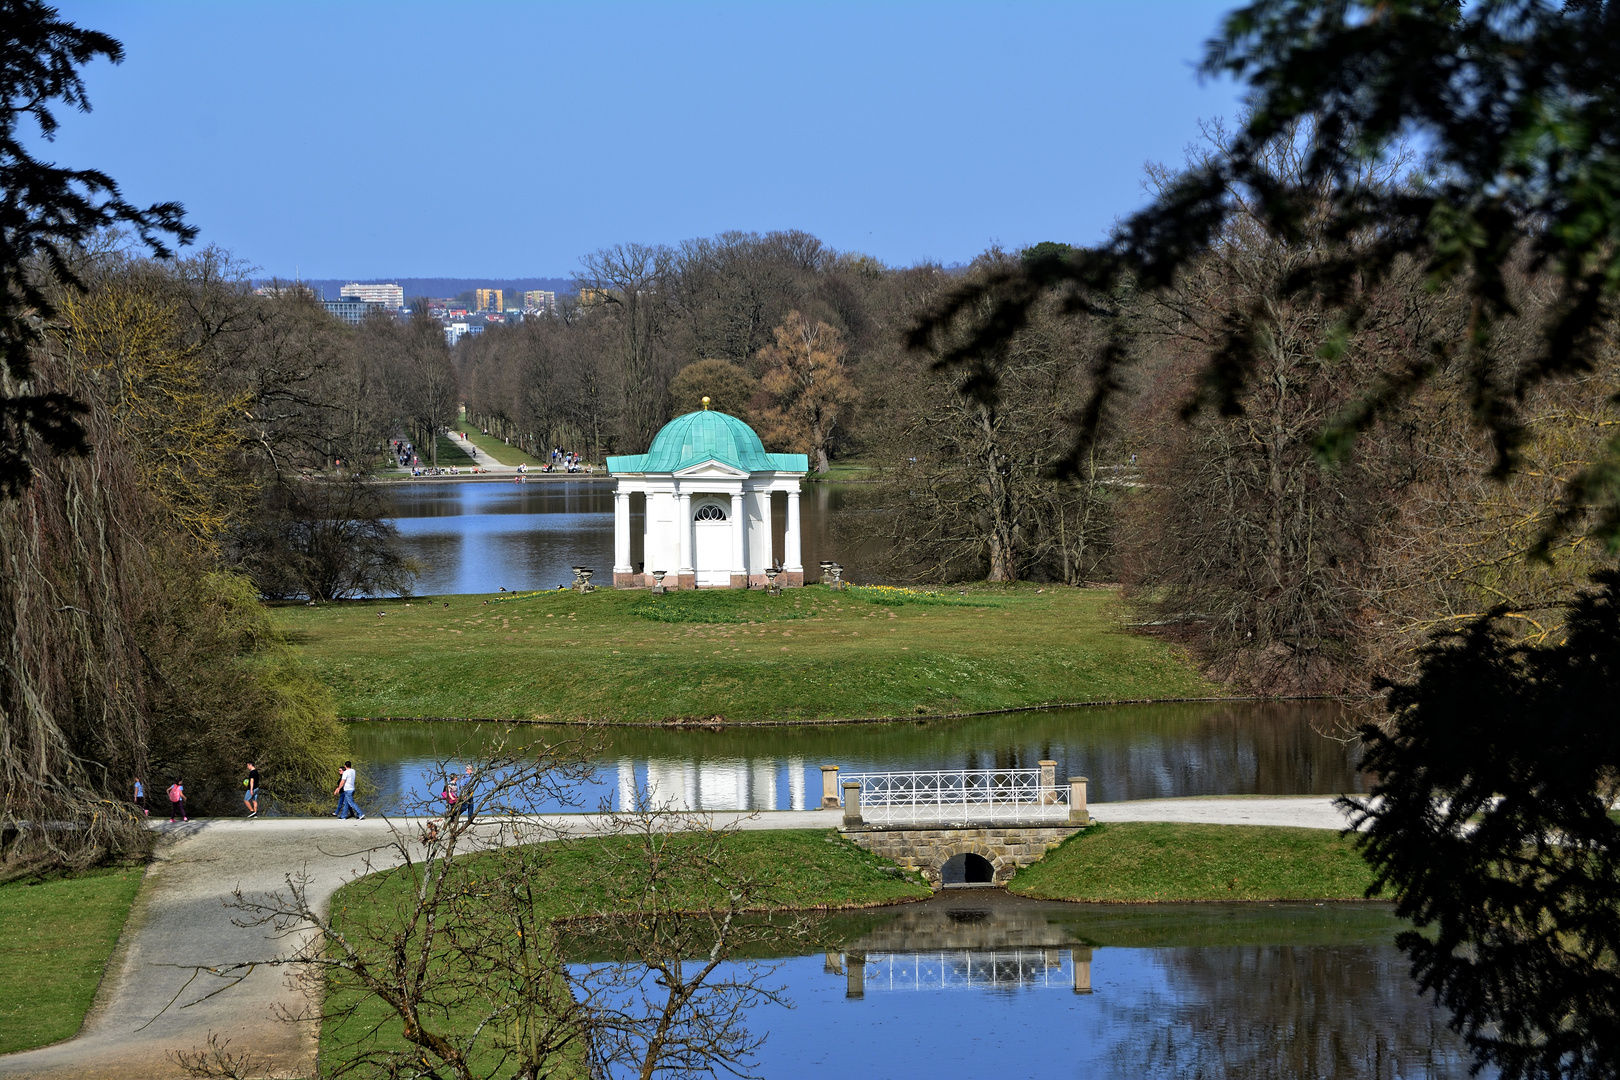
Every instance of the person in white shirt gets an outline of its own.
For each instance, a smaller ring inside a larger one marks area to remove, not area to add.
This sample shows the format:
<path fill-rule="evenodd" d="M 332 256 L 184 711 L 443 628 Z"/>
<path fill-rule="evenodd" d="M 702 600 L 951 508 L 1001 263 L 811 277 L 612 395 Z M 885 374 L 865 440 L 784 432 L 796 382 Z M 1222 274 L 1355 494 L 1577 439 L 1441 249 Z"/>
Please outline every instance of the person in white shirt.
<path fill-rule="evenodd" d="M 353 794 L 355 789 L 356 773 L 351 761 L 345 761 L 338 786 L 333 793 L 338 799 L 337 808 L 333 816 L 345 821 L 351 812 L 358 818 L 363 820 L 365 816 L 359 809 L 354 800 Z"/>

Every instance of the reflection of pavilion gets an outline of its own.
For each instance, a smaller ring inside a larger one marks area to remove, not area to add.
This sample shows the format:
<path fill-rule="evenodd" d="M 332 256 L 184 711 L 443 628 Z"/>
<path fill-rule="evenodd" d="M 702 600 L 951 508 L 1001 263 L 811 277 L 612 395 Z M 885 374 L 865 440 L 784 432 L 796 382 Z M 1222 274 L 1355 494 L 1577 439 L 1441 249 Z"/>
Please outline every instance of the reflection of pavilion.
<path fill-rule="evenodd" d="M 652 806 L 681 811 L 778 810 L 780 765 L 786 765 L 790 809 L 806 810 L 805 769 L 803 758 L 789 758 L 781 763 L 772 758 L 701 761 L 654 759 L 646 761 L 645 781 L 640 786 Z M 622 810 L 634 806 L 638 784 L 634 761 L 621 758 L 618 768 L 618 805 Z"/>

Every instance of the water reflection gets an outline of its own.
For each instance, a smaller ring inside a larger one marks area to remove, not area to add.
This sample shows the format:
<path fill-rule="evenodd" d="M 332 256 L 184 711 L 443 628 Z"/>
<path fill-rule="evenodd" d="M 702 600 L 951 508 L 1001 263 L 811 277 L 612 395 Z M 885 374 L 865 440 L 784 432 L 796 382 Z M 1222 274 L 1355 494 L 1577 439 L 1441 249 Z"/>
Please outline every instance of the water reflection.
<path fill-rule="evenodd" d="M 1087 775 L 1094 801 L 1205 795 L 1258 794 L 1330 794 L 1364 791 L 1364 778 L 1354 770 L 1359 747 L 1328 736 L 1339 717 L 1337 705 L 1321 702 L 1139 705 L 1035 712 L 909 723 L 707 730 L 618 727 L 585 731 L 575 728 L 425 721 L 355 722 L 349 726 L 356 757 L 379 788 L 383 806 L 397 810 L 410 790 L 432 784 L 437 760 L 463 761 L 505 736 L 517 740 L 579 738 L 593 741 L 591 758 L 600 764 L 595 781 L 581 793 L 582 806 L 623 805 L 637 784 L 652 791 L 656 801 L 691 810 L 815 808 L 821 791 L 820 766 L 837 764 L 846 772 L 1035 767 L 1040 760 L 1058 761 L 1058 776 Z"/>
<path fill-rule="evenodd" d="M 773 970 L 794 1001 L 795 1009 L 759 1007 L 747 1019 L 754 1032 L 768 1034 L 753 1072 L 775 1078 L 847 1075 L 930 1078 L 984 1070 L 1006 1077 L 1221 1077 L 1241 1080 L 1460 1079 L 1468 1075 L 1468 1056 L 1437 1010 L 1417 996 L 1391 940 L 1400 925 L 1387 906 L 1367 904 L 1081 905 L 1025 900 L 996 890 L 942 895 L 923 903 L 829 918 L 822 930 L 827 949 L 809 956 L 789 948 Z"/>
<path fill-rule="evenodd" d="M 395 483 L 387 487 L 404 551 L 424 568 L 415 590 L 422 595 L 473 593 L 549 588 L 572 581 L 571 566 L 584 564 L 599 569 L 598 581 L 606 579 L 614 557 L 612 480 L 528 480 L 520 484 L 508 480 Z M 833 485 L 808 485 L 801 503 L 803 564 L 813 568 L 822 559 L 837 559 L 850 565 L 853 580 L 872 581 L 855 563 L 835 553 L 828 523 L 843 503 L 843 493 Z M 641 562 L 642 514 L 632 512 L 632 562 Z M 774 511 L 775 550 L 782 551 L 786 503 L 779 499 Z"/>

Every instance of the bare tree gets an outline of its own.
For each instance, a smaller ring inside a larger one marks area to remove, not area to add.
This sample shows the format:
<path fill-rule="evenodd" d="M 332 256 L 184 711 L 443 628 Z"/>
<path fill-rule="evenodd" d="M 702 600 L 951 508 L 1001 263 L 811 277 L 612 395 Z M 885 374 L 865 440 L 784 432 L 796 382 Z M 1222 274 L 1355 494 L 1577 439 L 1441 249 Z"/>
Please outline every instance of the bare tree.
<path fill-rule="evenodd" d="M 582 306 L 595 318 L 606 320 L 611 356 L 619 375 L 622 400 L 621 420 L 629 449 L 644 449 L 667 418 L 667 388 L 676 366 L 666 338 L 674 312 L 671 304 L 676 255 L 667 247 L 627 243 L 600 250 L 583 258 L 583 268 L 576 280 Z"/>
<path fill-rule="evenodd" d="M 394 364 L 399 376 L 399 412 L 411 422 L 417 446 L 426 450 L 430 464 L 437 466 L 437 439 L 458 416 L 459 388 L 442 328 L 428 315 L 426 303 L 419 301 L 412 304 L 413 313 L 408 322 L 395 328 L 385 339 L 394 349 Z"/>
<path fill-rule="evenodd" d="M 1095 455 L 1108 452 L 1113 444 L 1099 444 L 1084 474 L 1061 480 L 1051 472 L 1071 444 L 1070 415 L 1086 395 L 1087 326 L 1062 319 L 1049 306 L 1035 313 L 1032 324 L 986 360 L 1001 379 L 1001 394 L 993 402 L 974 395 L 970 373 L 938 370 L 922 356 L 894 356 L 874 393 L 887 423 L 868 440 L 879 466 L 881 483 L 858 497 L 878 512 L 854 517 L 853 529 L 880 541 L 888 571 L 895 576 L 931 580 L 978 578 L 1004 583 L 1029 578 L 1075 583 L 1096 579 L 1111 565 L 1114 500 L 1123 481 L 1117 460 L 1099 463 Z M 993 251 L 980 259 L 975 273 L 990 271 L 1009 257 Z"/>
<path fill-rule="evenodd" d="M 300 943 L 291 953 L 206 969 L 225 984 L 256 964 L 287 966 L 311 989 L 312 1019 L 325 1024 L 329 1075 L 496 1077 L 537 1078 L 575 1070 L 601 1076 L 693 1075 L 744 1066 L 760 1040 L 746 1028 L 745 1013 L 756 1004 L 781 1000 L 760 969 L 736 958 L 764 936 L 794 938 L 799 924 L 780 919 L 768 927 L 741 917 L 771 900 L 728 856 L 729 833 L 706 819 L 664 812 L 645 803 L 604 818 L 600 835 L 588 841 L 526 813 L 535 806 L 566 799 L 591 770 L 579 745 L 546 745 L 536 753 L 496 752 L 463 778 L 459 795 L 475 800 L 479 824 L 457 813 L 394 828 L 340 912 L 323 913 L 310 897 L 307 878 L 290 874 L 285 890 L 266 896 L 235 895 L 243 925 L 266 926 Z M 203 1074 L 236 1065 L 228 1055 L 201 1050 L 188 1058 Z M 569 875 L 578 903 L 561 904 L 546 886 L 560 875 Z M 379 1008 L 392 1019 L 385 1028 L 375 1021 Z"/>

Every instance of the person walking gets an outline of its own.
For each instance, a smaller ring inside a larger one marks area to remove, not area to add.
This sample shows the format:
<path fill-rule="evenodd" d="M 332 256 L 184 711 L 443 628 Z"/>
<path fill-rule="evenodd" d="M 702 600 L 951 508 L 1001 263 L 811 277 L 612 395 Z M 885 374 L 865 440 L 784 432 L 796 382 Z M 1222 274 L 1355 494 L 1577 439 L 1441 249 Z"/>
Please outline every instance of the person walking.
<path fill-rule="evenodd" d="M 244 803 L 248 811 L 248 818 L 251 819 L 257 816 L 259 810 L 258 805 L 258 798 L 260 782 L 260 775 L 254 763 L 250 762 L 247 765 L 247 775 L 244 781 Z"/>
<path fill-rule="evenodd" d="M 146 797 L 144 784 L 141 778 L 137 777 L 134 780 L 134 801 L 136 806 L 142 810 L 144 816 L 149 816 L 149 810 L 146 803 Z"/>
<path fill-rule="evenodd" d="M 168 797 L 171 804 L 171 816 L 169 820 L 173 824 L 178 814 L 180 821 L 188 821 L 183 782 L 178 780 L 168 788 Z"/>
<path fill-rule="evenodd" d="M 474 802 L 475 778 L 473 766 L 469 764 L 465 769 L 464 778 L 461 785 L 458 805 L 455 809 L 456 814 L 464 810 L 469 826 L 474 820 Z"/>
<path fill-rule="evenodd" d="M 333 815 L 341 820 L 346 820 L 351 811 L 358 819 L 363 820 L 365 816 L 359 809 L 354 801 L 356 773 L 351 761 L 345 761 L 338 786 L 334 792 L 338 799 L 337 811 Z"/>

